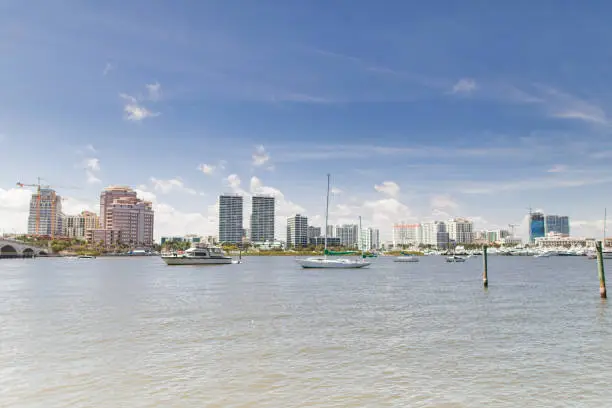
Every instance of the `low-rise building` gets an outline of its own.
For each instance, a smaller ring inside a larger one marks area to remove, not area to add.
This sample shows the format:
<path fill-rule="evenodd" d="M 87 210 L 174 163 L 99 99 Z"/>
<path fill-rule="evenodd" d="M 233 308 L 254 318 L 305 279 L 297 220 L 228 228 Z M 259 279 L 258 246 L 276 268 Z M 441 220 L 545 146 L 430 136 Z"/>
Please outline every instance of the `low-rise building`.
<path fill-rule="evenodd" d="M 583 247 L 595 247 L 596 238 L 572 237 L 562 233 L 552 232 L 543 237 L 535 237 L 535 245 L 539 247 L 546 248 L 560 248 Z"/>
<path fill-rule="evenodd" d="M 63 236 L 71 238 L 86 239 L 86 231 L 100 228 L 98 215 L 89 211 L 84 211 L 77 215 L 65 215 L 62 224 Z"/>

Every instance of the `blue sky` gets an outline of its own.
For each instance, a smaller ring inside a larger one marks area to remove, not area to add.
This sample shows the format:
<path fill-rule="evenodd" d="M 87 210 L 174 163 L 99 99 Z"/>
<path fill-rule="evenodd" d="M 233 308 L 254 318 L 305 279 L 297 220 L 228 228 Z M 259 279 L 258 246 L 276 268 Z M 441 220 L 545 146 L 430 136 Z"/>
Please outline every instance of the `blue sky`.
<path fill-rule="evenodd" d="M 39 176 L 65 196 L 65 212 L 96 208 L 100 189 L 109 184 L 129 184 L 156 203 L 157 234 L 216 233 L 216 199 L 220 192 L 271 193 L 278 196 L 278 227 L 293 212 L 305 213 L 320 225 L 324 209 L 325 173 L 333 174 L 332 222 L 356 222 L 359 215 L 389 239 L 391 223 L 463 216 L 474 218 L 477 228 L 505 227 L 510 223 L 523 224 L 528 207 L 570 216 L 575 235 L 601 236 L 603 210 L 610 202 L 612 180 L 611 95 L 612 30 L 608 21 L 612 4 L 591 1 L 587 6 L 567 1 L 516 2 L 294 1 L 81 1 L 29 2 L 8 0 L 0 5 L 0 229 L 25 230 L 29 192 L 14 188 L 16 181 L 33 182 Z"/>

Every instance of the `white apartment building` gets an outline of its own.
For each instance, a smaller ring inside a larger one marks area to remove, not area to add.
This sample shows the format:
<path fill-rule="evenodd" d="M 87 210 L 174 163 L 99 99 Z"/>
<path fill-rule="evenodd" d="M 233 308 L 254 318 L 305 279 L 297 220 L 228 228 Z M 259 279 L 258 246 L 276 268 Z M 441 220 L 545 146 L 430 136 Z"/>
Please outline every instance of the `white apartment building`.
<path fill-rule="evenodd" d="M 227 194 L 219 196 L 219 241 L 222 243 L 231 243 L 236 244 L 242 242 L 243 232 L 243 198 L 241 195 L 233 194 Z"/>
<path fill-rule="evenodd" d="M 447 226 L 448 229 L 449 239 L 454 241 L 458 244 L 468 244 L 473 242 L 473 222 L 467 219 L 463 218 L 456 218 L 448 221 Z"/>
<path fill-rule="evenodd" d="M 350 224 L 345 224 L 343 225 L 339 225 L 335 227 L 335 237 L 340 239 L 340 245 L 346 247 L 351 247 L 356 248 L 358 244 L 359 229 L 358 225 Z"/>
<path fill-rule="evenodd" d="M 286 240 L 287 247 L 306 247 L 308 244 L 308 221 L 307 217 L 296 214 L 296 215 L 287 219 L 287 242 Z"/>
<path fill-rule="evenodd" d="M 361 236 L 359 242 L 359 250 L 364 251 L 374 250 L 380 248 L 380 237 L 379 230 L 374 228 L 370 228 L 361 229 Z"/>
<path fill-rule="evenodd" d="M 421 224 L 422 228 L 422 243 L 426 245 L 430 245 L 439 248 L 444 248 L 448 247 L 449 241 L 449 235 L 446 228 L 446 224 L 442 221 L 434 221 Z"/>
<path fill-rule="evenodd" d="M 322 229 L 320 228 L 322 227 L 308 226 L 307 231 L 307 235 L 309 240 L 312 238 L 317 238 L 322 236 L 321 233 Z"/>
<path fill-rule="evenodd" d="M 82 239 L 86 239 L 86 231 L 100 228 L 98 215 L 89 211 L 84 211 L 77 215 L 66 215 L 64 218 L 62 227 L 63 231 L 63 236 L 73 238 Z"/>
<path fill-rule="evenodd" d="M 411 224 L 399 223 L 393 225 L 393 246 L 396 247 L 403 245 L 418 246 L 422 241 L 422 228 L 421 224 Z"/>
<path fill-rule="evenodd" d="M 248 235 L 248 239 L 253 242 L 273 242 L 275 238 L 275 199 L 273 196 L 259 195 L 252 196 L 252 210 L 250 224 L 250 234 Z"/>

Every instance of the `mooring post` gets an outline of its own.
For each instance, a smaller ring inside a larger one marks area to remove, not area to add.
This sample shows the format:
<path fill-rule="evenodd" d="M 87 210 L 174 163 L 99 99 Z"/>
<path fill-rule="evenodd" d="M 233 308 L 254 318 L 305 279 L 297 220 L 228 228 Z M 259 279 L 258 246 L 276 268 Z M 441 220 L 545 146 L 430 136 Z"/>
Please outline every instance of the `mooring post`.
<path fill-rule="evenodd" d="M 602 249 L 602 242 L 597 240 L 596 245 L 598 271 L 600 286 L 600 294 L 601 298 L 607 298 L 606 286 L 605 279 L 604 265 Z"/>
<path fill-rule="evenodd" d="M 486 244 L 483 248 L 483 268 L 484 266 L 483 275 L 483 284 L 486 289 L 488 286 L 488 269 L 487 250 L 487 246 Z"/>

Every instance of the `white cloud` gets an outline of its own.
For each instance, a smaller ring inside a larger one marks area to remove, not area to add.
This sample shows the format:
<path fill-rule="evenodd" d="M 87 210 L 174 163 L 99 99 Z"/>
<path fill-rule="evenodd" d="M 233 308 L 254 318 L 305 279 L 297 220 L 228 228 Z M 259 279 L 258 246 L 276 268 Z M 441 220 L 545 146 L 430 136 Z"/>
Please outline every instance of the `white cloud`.
<path fill-rule="evenodd" d="M 209 175 L 213 174 L 216 168 L 216 166 L 202 163 L 197 168 L 197 169 L 205 174 Z"/>
<path fill-rule="evenodd" d="M 140 186 L 136 190 L 139 198 L 152 202 L 155 213 L 155 239 L 159 240 L 160 236 L 184 235 L 190 233 L 205 235 L 216 235 L 218 227 L 218 204 L 208 206 L 206 213 L 190 212 L 183 212 L 166 203 L 159 202 L 156 195 L 152 192 L 146 190 L 145 186 Z"/>
<path fill-rule="evenodd" d="M 120 94 L 120 97 L 127 101 L 124 107 L 124 115 L 126 120 L 138 122 L 150 117 L 155 117 L 160 115 L 159 113 L 155 113 L 150 111 L 145 107 L 139 103 L 137 99 L 129 95 L 125 94 Z"/>
<path fill-rule="evenodd" d="M 98 158 L 86 158 L 84 164 L 85 164 L 85 168 L 92 171 L 100 171 L 100 162 Z"/>
<path fill-rule="evenodd" d="M 551 168 L 547 170 L 547 172 L 552 173 L 559 173 L 564 172 L 567 170 L 567 166 L 565 165 L 558 164 L 551 167 Z"/>
<path fill-rule="evenodd" d="M 0 188 L 0 229 L 5 233 L 23 233 L 27 232 L 27 225 L 29 210 L 29 205 L 32 193 L 29 189 L 17 188 L 12 188 L 7 190 Z"/>
<path fill-rule="evenodd" d="M 600 107 L 592 103 L 579 98 L 551 87 L 538 85 L 537 88 L 543 93 L 545 100 L 545 104 L 548 110 L 550 116 L 563 119 L 575 119 L 597 124 L 608 124 L 609 122 L 605 111 Z"/>
<path fill-rule="evenodd" d="M 475 80 L 468 78 L 462 78 L 456 83 L 455 84 L 452 89 L 452 93 L 469 93 L 475 90 L 477 87 Z"/>
<path fill-rule="evenodd" d="M 159 191 L 163 194 L 167 194 L 173 191 L 182 192 L 192 195 L 196 195 L 197 191 L 191 188 L 186 187 L 183 182 L 180 178 L 176 178 L 167 180 L 157 179 L 151 176 L 150 181 L 152 184 L 155 191 Z"/>
<path fill-rule="evenodd" d="M 101 183 L 101 180 L 90 170 L 86 170 L 87 182 L 89 184 L 97 184 Z"/>
<path fill-rule="evenodd" d="M 256 147 L 255 151 L 252 156 L 252 164 L 255 166 L 262 166 L 269 161 L 270 158 L 265 149 L 263 145 L 260 145 Z"/>
<path fill-rule="evenodd" d="M 241 180 L 239 176 L 235 174 L 230 174 L 226 179 L 227 183 L 234 193 L 242 194 L 246 194 L 246 191 L 241 188 Z"/>
<path fill-rule="evenodd" d="M 430 200 L 431 207 L 438 210 L 445 209 L 455 209 L 458 207 L 458 203 L 452 199 L 449 195 L 433 195 Z"/>
<path fill-rule="evenodd" d="M 390 196 L 393 197 L 397 196 L 399 194 L 400 188 L 397 183 L 396 183 L 392 181 L 384 181 L 382 184 L 374 186 L 375 190 Z"/>
<path fill-rule="evenodd" d="M 253 194 L 261 194 L 274 196 L 276 203 L 276 216 L 287 217 L 299 213 L 304 214 L 306 210 L 301 206 L 286 199 L 285 195 L 279 190 L 273 187 L 265 186 L 259 178 L 253 176 L 250 181 L 250 192 Z"/>
<path fill-rule="evenodd" d="M 108 62 L 107 62 L 103 71 L 103 76 L 105 76 L 113 70 L 115 69 L 115 67 L 112 63 Z"/>
<path fill-rule="evenodd" d="M 66 214 L 78 214 L 85 211 L 99 212 L 99 203 L 94 201 L 86 200 L 68 196 L 64 196 L 62 202 L 62 212 Z"/>
<path fill-rule="evenodd" d="M 341 189 L 333 187 L 332 189 L 331 187 L 331 192 L 332 194 L 337 195 L 342 194 L 343 191 Z"/>
<path fill-rule="evenodd" d="M 160 100 L 162 95 L 161 92 L 161 85 L 157 82 L 153 83 L 155 84 L 147 84 L 146 86 L 148 94 L 148 99 L 152 101 L 156 101 Z"/>
<path fill-rule="evenodd" d="M 93 145 L 91 144 L 87 144 L 89 145 L 85 146 L 85 149 L 93 153 L 97 153 L 97 152 Z"/>

